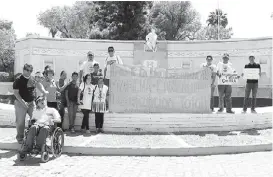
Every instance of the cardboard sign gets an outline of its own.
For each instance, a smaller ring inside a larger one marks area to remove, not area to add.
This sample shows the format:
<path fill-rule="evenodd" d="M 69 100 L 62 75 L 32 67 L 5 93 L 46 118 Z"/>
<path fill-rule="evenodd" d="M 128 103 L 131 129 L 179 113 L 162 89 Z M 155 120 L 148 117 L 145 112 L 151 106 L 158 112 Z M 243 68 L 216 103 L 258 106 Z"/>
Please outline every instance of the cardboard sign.
<path fill-rule="evenodd" d="M 238 82 L 238 81 L 240 77 L 237 73 L 229 74 L 223 73 L 219 76 L 217 77 L 219 77 L 218 82 L 218 84 L 223 85 L 232 85 Z"/>
<path fill-rule="evenodd" d="M 259 68 L 245 68 L 244 71 L 244 79 L 248 79 L 257 80 L 260 78 L 259 73 L 260 72 Z"/>
<path fill-rule="evenodd" d="M 203 70 L 195 73 L 183 73 L 180 78 L 176 78 L 157 76 L 137 75 L 133 75 L 129 68 L 125 66 L 113 65 L 111 69 L 110 88 L 110 111 L 118 113 L 203 113 L 210 112 L 210 99 L 211 73 Z"/>

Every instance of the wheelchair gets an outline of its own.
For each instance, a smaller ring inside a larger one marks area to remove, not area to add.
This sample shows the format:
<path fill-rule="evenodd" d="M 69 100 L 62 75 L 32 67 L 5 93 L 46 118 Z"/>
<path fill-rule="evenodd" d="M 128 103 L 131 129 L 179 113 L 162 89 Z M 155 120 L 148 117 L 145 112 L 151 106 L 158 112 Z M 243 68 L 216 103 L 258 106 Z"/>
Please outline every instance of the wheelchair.
<path fill-rule="evenodd" d="M 40 148 L 42 149 L 38 149 L 36 145 L 36 138 L 38 134 L 36 136 L 34 139 L 32 150 L 29 152 L 23 152 L 24 147 L 25 147 L 27 136 L 29 132 L 30 127 L 35 123 L 35 120 L 29 120 L 28 122 L 28 126 L 25 130 L 25 134 L 22 145 L 21 146 L 21 150 L 20 148 L 18 155 L 17 153 L 17 158 L 21 161 L 27 160 L 26 159 L 28 155 L 32 157 L 36 156 L 39 154 L 41 154 L 41 161 L 45 163 L 48 162 L 50 157 L 49 154 L 53 154 L 51 155 L 55 158 L 62 156 L 61 155 L 64 144 L 64 134 L 61 128 L 57 127 L 57 125 L 58 124 L 54 123 L 54 126 L 50 127 L 49 136 L 48 135 L 47 140 L 49 137 L 50 141 L 50 145 L 49 142 L 47 142 L 43 145 L 45 146 Z"/>

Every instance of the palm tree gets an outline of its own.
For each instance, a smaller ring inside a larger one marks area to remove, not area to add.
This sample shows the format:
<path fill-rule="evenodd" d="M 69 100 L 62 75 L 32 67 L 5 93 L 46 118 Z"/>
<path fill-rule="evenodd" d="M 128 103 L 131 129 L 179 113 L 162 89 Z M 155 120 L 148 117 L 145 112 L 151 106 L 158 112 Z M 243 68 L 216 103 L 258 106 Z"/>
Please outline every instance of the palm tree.
<path fill-rule="evenodd" d="M 218 14 L 220 19 L 219 22 L 220 20 L 220 25 L 224 27 L 225 28 L 228 24 L 227 14 L 225 13 L 224 15 L 223 12 L 221 9 L 216 9 L 215 12 L 210 12 L 210 16 L 209 14 L 207 21 L 209 27 L 210 24 L 211 26 L 218 25 Z"/>

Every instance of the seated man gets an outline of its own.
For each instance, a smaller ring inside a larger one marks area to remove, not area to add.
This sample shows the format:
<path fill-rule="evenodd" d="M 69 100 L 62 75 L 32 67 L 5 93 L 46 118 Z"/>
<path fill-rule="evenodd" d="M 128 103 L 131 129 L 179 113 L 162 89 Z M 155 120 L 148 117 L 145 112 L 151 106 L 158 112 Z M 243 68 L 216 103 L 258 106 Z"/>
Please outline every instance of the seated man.
<path fill-rule="evenodd" d="M 27 136 L 25 147 L 24 146 L 23 152 L 29 152 L 32 150 L 33 146 L 34 139 L 37 135 L 36 141 L 36 145 L 39 151 L 40 150 L 46 142 L 46 139 L 48 136 L 50 129 L 54 124 L 54 122 L 58 123 L 61 122 L 60 116 L 58 112 L 55 108 L 51 108 L 47 107 L 45 98 L 43 97 L 38 97 L 35 101 L 36 105 L 36 109 L 33 113 L 33 116 L 31 120 L 35 120 L 36 122 L 30 127 L 29 132 Z"/>

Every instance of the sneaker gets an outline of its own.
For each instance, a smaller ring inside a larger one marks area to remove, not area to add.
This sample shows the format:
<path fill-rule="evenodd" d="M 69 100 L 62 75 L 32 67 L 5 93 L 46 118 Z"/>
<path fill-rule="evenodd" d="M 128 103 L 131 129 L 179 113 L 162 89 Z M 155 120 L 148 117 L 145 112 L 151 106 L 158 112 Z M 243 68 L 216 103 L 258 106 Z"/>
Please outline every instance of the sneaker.
<path fill-rule="evenodd" d="M 229 111 L 226 111 L 226 113 L 233 114 L 235 114 L 235 112 L 231 110 L 227 110 Z"/>
<path fill-rule="evenodd" d="M 242 112 L 244 115 L 247 111 L 246 110 L 242 110 Z"/>
<path fill-rule="evenodd" d="M 257 113 L 255 109 L 252 109 L 251 112 L 252 113 L 256 114 Z"/>
<path fill-rule="evenodd" d="M 81 129 L 81 132 L 84 133 L 85 131 L 85 129 Z"/>
<path fill-rule="evenodd" d="M 224 111 L 223 108 L 220 108 L 218 111 L 218 113 L 222 113 Z"/>
<path fill-rule="evenodd" d="M 214 108 L 212 108 L 211 111 L 214 112 L 215 112 Z"/>
<path fill-rule="evenodd" d="M 75 129 L 73 127 L 71 130 L 71 133 L 75 133 Z"/>
<path fill-rule="evenodd" d="M 90 134 L 90 130 L 86 130 L 86 133 L 89 134 Z"/>
<path fill-rule="evenodd" d="M 104 133 L 104 131 L 101 127 L 100 132 L 103 133 Z"/>

